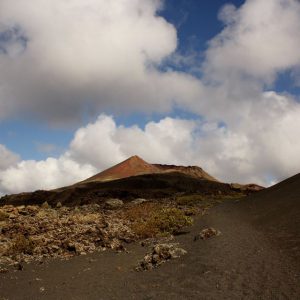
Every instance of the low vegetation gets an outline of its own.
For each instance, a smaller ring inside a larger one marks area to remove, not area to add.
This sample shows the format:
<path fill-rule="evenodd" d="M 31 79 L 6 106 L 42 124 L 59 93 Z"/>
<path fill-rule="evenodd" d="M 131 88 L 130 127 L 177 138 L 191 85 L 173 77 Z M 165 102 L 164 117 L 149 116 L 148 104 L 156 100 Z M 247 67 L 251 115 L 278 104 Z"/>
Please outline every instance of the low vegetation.
<path fill-rule="evenodd" d="M 9 217 L 10 216 L 6 213 L 0 210 L 0 222 L 6 221 Z"/>
<path fill-rule="evenodd" d="M 23 254 L 27 254 L 32 255 L 34 250 L 35 246 L 34 242 L 29 238 L 26 237 L 22 234 L 18 234 L 20 235 L 17 235 L 13 242 L 11 246 L 7 251 L 8 254 L 11 255 L 15 255 L 23 253 Z"/>
<path fill-rule="evenodd" d="M 96 213 L 90 213 L 85 215 L 79 213 L 72 215 L 70 218 L 71 221 L 78 224 L 93 224 L 99 222 L 100 218 L 101 220 L 101 215 Z"/>
<path fill-rule="evenodd" d="M 208 209 L 221 202 L 238 200 L 244 195 L 237 193 L 226 194 L 218 190 L 216 194 L 207 195 L 188 192 L 173 193 L 171 197 L 167 196 L 150 198 L 155 200 L 151 200 L 134 198 L 123 202 L 119 199 L 113 200 L 122 204 L 117 210 L 107 206 L 107 202 L 99 200 L 99 204 L 80 205 L 67 207 L 62 205 L 51 206 L 45 202 L 40 205 L 22 205 L 18 206 L 6 205 L 0 208 L 0 231 L 1 235 L 0 252 L 0 266 L 20 262 L 29 262 L 33 260 L 41 261 L 45 258 L 55 257 L 66 258 L 76 255 L 86 254 L 98 250 L 112 249 L 116 251 L 121 251 L 125 250 L 123 243 L 130 243 L 140 239 L 168 237 L 173 234 L 179 234 L 185 232 L 187 227 L 193 224 L 193 216 L 200 216 L 206 213 Z"/>
<path fill-rule="evenodd" d="M 153 203 L 144 203 L 139 205 L 128 208 L 124 213 L 124 217 L 131 221 L 131 227 L 135 234 L 141 238 L 145 238 L 154 237 L 160 235 L 164 235 L 173 234 L 179 231 L 183 227 L 192 225 L 193 221 L 191 217 L 186 215 L 184 211 L 178 208 L 174 207 L 162 206 L 164 205 Z"/>
<path fill-rule="evenodd" d="M 234 194 L 230 194 L 222 195 L 224 194 L 210 195 L 209 196 L 198 194 L 189 194 L 185 195 L 177 196 L 175 201 L 178 206 L 184 206 L 193 207 L 197 206 L 201 208 L 208 208 L 217 203 L 221 203 L 228 200 L 235 200 L 245 197 L 245 195 L 241 193 L 232 193 Z"/>
<path fill-rule="evenodd" d="M 178 196 L 176 199 L 176 204 L 182 206 L 193 206 L 200 203 L 199 202 L 206 200 L 204 199 L 206 198 L 202 195 L 197 194 L 194 194 L 190 195 L 186 195 Z"/>

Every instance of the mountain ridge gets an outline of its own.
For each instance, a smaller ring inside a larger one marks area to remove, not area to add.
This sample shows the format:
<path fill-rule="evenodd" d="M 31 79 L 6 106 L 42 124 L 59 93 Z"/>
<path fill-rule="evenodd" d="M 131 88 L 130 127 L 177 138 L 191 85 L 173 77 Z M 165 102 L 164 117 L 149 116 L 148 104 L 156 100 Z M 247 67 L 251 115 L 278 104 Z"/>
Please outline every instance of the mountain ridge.
<path fill-rule="evenodd" d="M 179 194 L 200 194 L 208 196 L 225 195 L 229 196 L 246 195 L 259 191 L 264 188 L 252 184 L 248 185 L 230 184 L 221 182 L 216 179 L 199 167 L 193 166 L 183 166 L 154 164 L 150 164 L 139 157 L 135 155 L 93 176 L 72 185 L 59 188 L 52 190 L 41 190 L 33 192 L 10 195 L 5 196 L 0 199 L 3 204 L 27 205 L 30 204 L 41 204 L 46 201 L 52 205 L 56 205 L 59 202 L 70 206 L 87 204 L 92 203 L 102 203 L 108 198 L 119 198 L 125 201 L 130 201 L 136 198 L 161 199 L 172 198 Z"/>
<path fill-rule="evenodd" d="M 98 181 L 102 182 L 107 181 L 114 180 L 140 175 L 152 173 L 159 173 L 159 169 L 143 160 L 139 156 L 135 155 L 111 167 L 80 182 L 81 183 L 93 182 Z"/>
<path fill-rule="evenodd" d="M 182 166 L 163 164 L 151 164 L 147 162 L 138 156 L 134 155 L 123 161 L 101 172 L 78 183 L 79 184 L 90 182 L 102 182 L 126 178 L 133 176 L 162 173 L 177 172 L 185 174 L 195 178 L 200 178 L 208 180 L 220 182 L 218 180 L 209 174 L 201 168 L 197 166 Z"/>

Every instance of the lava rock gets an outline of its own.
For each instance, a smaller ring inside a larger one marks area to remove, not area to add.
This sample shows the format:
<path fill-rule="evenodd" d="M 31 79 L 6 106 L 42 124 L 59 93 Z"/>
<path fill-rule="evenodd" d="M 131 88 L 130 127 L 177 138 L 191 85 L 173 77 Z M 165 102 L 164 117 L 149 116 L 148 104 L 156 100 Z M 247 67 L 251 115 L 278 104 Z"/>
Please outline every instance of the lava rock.
<path fill-rule="evenodd" d="M 124 202 L 122 200 L 118 199 L 110 199 L 105 202 L 105 208 L 112 210 L 121 208 L 124 204 Z"/>
<path fill-rule="evenodd" d="M 168 244 L 158 244 L 156 245 L 152 248 L 152 252 L 145 255 L 144 258 L 135 269 L 138 271 L 150 270 L 159 266 L 169 260 L 178 258 L 186 254 L 188 252 L 187 251 L 179 247 L 178 248 L 178 244 L 172 243 Z"/>
<path fill-rule="evenodd" d="M 214 228 L 210 227 L 211 228 L 206 228 L 202 230 L 199 234 L 194 237 L 194 241 L 199 240 L 199 239 L 206 240 L 214 236 L 217 236 L 221 234 L 221 232 Z"/>
<path fill-rule="evenodd" d="M 144 203 L 149 201 L 143 198 L 138 198 L 136 199 L 130 202 L 132 203 L 130 204 L 137 205 Z"/>

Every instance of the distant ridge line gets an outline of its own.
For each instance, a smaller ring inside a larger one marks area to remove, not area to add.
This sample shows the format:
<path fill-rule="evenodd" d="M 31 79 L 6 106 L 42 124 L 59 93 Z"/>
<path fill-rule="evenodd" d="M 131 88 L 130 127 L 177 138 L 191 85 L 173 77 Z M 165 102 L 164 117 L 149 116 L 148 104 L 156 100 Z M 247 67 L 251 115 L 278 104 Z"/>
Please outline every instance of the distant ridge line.
<path fill-rule="evenodd" d="M 162 164 L 151 164 L 147 162 L 138 156 L 135 155 L 101 172 L 85 180 L 78 183 L 78 184 L 82 184 L 90 182 L 102 182 L 109 181 L 135 176 L 149 174 L 165 173 L 176 172 L 182 173 L 190 176 L 196 178 L 204 179 L 218 182 L 218 180 L 206 172 L 201 168 L 197 166 L 181 166 Z"/>

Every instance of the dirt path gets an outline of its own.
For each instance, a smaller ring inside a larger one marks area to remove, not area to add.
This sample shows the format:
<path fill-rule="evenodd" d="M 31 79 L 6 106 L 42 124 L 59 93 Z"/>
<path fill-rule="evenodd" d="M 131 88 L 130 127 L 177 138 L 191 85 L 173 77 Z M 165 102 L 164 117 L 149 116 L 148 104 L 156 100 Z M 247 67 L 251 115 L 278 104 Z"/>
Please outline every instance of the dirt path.
<path fill-rule="evenodd" d="M 260 299 L 300 299 L 300 271 L 297 267 L 298 262 L 294 263 L 282 253 L 277 245 L 268 239 L 264 232 L 257 229 L 246 216 L 247 212 L 242 212 L 239 203 L 221 205 L 211 210 L 209 214 L 196 221 L 189 234 L 179 236 L 175 239 L 188 251 L 187 255 L 175 260 L 166 263 L 159 268 L 152 271 L 142 272 L 133 271 L 133 268 L 149 249 L 136 245 L 132 245 L 128 248 L 131 252 L 116 254 L 111 252 L 97 253 L 86 256 L 76 257 L 69 261 L 54 261 L 41 265 L 27 265 L 23 271 L 11 272 L 7 274 L 0 274 L 0 299 L 127 299 Z M 194 242 L 194 236 L 204 227 L 213 227 L 221 231 L 221 235 L 205 241 L 199 240 Z"/>

